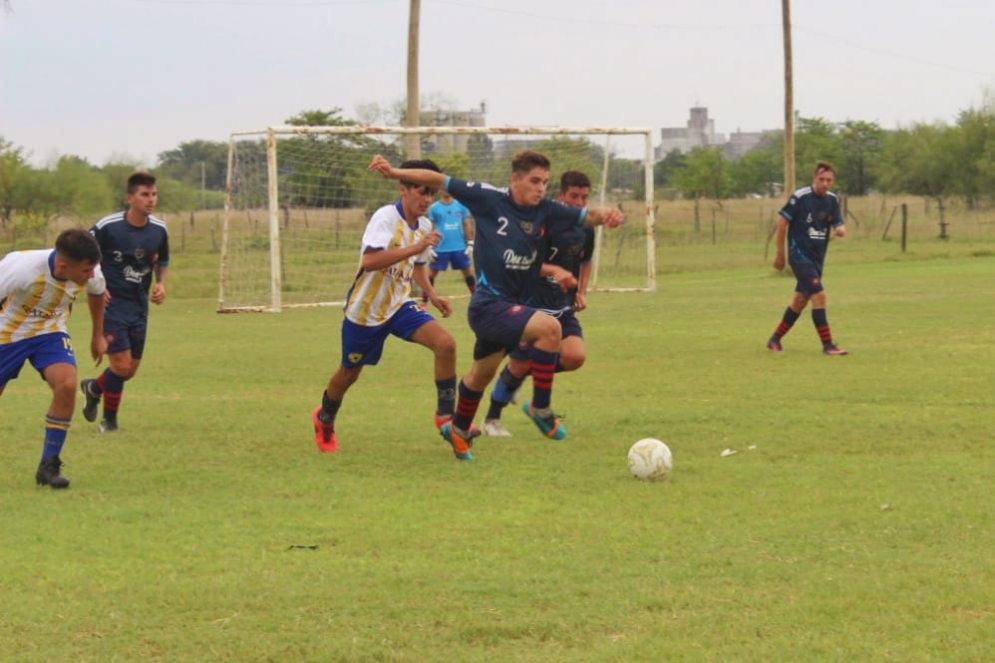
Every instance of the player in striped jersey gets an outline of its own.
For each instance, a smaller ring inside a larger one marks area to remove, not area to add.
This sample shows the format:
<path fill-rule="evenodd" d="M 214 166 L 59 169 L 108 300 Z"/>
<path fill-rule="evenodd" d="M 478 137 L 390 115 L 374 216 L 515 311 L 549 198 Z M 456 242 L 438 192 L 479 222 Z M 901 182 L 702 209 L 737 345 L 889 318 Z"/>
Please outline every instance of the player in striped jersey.
<path fill-rule="evenodd" d="M 91 355 L 98 365 L 107 348 L 102 329 L 105 283 L 99 267 L 100 250 L 95 240 L 83 229 L 63 231 L 57 238 L 54 249 L 9 252 L 0 262 L 0 395 L 10 380 L 17 378 L 25 362 L 29 361 L 53 390 L 53 398 L 46 416 L 43 452 L 36 474 L 36 484 L 59 488 L 69 487 L 69 479 L 61 474 L 61 455 L 75 406 L 76 361 L 66 325 L 73 303 L 81 292 L 86 292 L 92 325 Z"/>
<path fill-rule="evenodd" d="M 425 216 L 438 189 L 401 180 L 399 190 L 400 197 L 395 203 L 381 207 L 372 216 L 363 234 L 359 269 L 347 296 L 341 334 L 342 341 L 341 362 L 322 395 L 322 404 L 312 411 L 316 445 L 324 453 L 338 450 L 335 420 L 345 394 L 357 380 L 364 366 L 378 364 L 387 337 L 391 335 L 426 347 L 434 353 L 434 374 L 437 397 L 435 423 L 437 428 L 452 418 L 455 404 L 456 374 L 456 344 L 450 333 L 411 297 L 411 281 L 417 283 L 444 318 L 451 314 L 450 302 L 436 294 L 429 279 L 427 267 L 432 250 L 442 238 Z M 404 166 L 441 173 L 439 167 L 430 160 L 409 160 Z"/>
<path fill-rule="evenodd" d="M 131 175 L 127 182 L 127 210 L 104 216 L 90 230 L 102 250 L 102 268 L 107 284 L 104 332 L 108 342 L 109 367 L 95 379 L 85 379 L 79 384 L 85 399 L 83 417 L 90 422 L 96 421 L 98 407 L 103 397 L 104 411 L 99 427 L 100 432 L 118 431 L 117 417 L 125 383 L 136 375 L 144 353 L 150 302 L 161 305 L 166 297 L 166 276 L 169 259 L 168 231 L 164 222 L 153 215 L 157 202 L 156 179 L 151 175 L 139 172 Z"/>

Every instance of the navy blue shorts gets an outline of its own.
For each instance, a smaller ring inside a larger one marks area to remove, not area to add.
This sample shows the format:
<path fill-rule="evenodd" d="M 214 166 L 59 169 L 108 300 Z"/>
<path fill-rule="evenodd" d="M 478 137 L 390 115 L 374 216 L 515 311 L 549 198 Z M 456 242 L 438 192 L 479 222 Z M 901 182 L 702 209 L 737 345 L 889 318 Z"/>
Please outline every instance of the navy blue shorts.
<path fill-rule="evenodd" d="M 437 254 L 437 259 L 430 264 L 430 269 L 439 272 L 446 271 L 450 263 L 454 269 L 461 270 L 470 269 L 471 263 L 469 258 L 462 250 L 458 251 L 441 252 Z"/>
<path fill-rule="evenodd" d="M 562 340 L 572 336 L 583 338 L 582 328 L 574 310 L 568 310 L 553 316 L 559 320 L 562 332 Z M 528 359 L 530 356 L 528 347 L 518 347 L 509 352 L 509 356 L 516 359 Z"/>
<path fill-rule="evenodd" d="M 129 350 L 133 359 L 141 359 L 143 355 L 147 332 L 147 322 L 143 320 L 139 322 L 128 324 L 112 320 L 104 320 L 104 336 L 108 343 L 107 354 L 113 354 Z"/>
<path fill-rule="evenodd" d="M 422 310 L 416 302 L 410 301 L 404 305 L 385 323 L 375 326 L 363 326 L 344 319 L 342 326 L 342 365 L 348 369 L 363 365 L 376 365 L 380 360 L 385 342 L 388 336 L 392 335 L 410 342 L 411 338 L 420 327 L 435 320 L 433 316 Z"/>
<path fill-rule="evenodd" d="M 59 363 L 67 363 L 76 366 L 76 362 L 69 335 L 62 332 L 44 334 L 12 343 L 0 345 L 0 386 L 4 386 L 9 381 L 17 378 L 25 361 L 29 361 L 41 375 L 46 367 Z"/>
<path fill-rule="evenodd" d="M 799 261 L 789 263 L 797 281 L 795 291 L 800 293 L 809 298 L 814 295 L 824 290 L 821 278 L 821 269 L 813 263 Z"/>
<path fill-rule="evenodd" d="M 474 360 L 478 360 L 498 352 L 511 352 L 518 348 L 526 326 L 531 318 L 538 310 L 527 306 L 506 300 L 492 299 L 471 299 L 468 311 L 468 323 L 476 338 L 474 349 Z"/>

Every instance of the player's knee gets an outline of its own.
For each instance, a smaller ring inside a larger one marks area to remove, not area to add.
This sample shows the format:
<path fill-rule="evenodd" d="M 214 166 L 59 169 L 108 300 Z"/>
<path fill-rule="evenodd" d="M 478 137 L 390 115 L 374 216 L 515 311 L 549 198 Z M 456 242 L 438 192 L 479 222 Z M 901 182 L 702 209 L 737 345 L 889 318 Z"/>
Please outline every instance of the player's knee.
<path fill-rule="evenodd" d="M 582 353 L 578 354 L 571 354 L 561 353 L 559 361 L 563 371 L 575 371 L 582 367 L 587 357 Z"/>
<path fill-rule="evenodd" d="M 55 400 L 63 403 L 74 404 L 77 385 L 75 375 L 70 374 L 59 378 L 52 382 L 51 386 L 53 391 L 53 396 Z"/>
<path fill-rule="evenodd" d="M 452 336 L 447 333 L 440 337 L 434 345 L 434 351 L 437 357 L 456 357 L 456 341 Z"/>

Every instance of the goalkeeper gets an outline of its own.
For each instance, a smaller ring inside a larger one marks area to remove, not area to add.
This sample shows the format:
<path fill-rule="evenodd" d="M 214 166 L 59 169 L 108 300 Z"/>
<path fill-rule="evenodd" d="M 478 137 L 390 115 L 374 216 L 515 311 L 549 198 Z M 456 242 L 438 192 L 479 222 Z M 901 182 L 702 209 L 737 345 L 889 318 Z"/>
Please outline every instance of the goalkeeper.
<path fill-rule="evenodd" d="M 430 206 L 427 216 L 432 222 L 435 230 L 441 234 L 442 239 L 434 250 L 433 261 L 430 265 L 429 279 L 433 286 L 439 272 L 446 271 L 451 263 L 453 268 L 461 271 L 470 294 L 474 292 L 476 282 L 472 269 L 471 260 L 474 243 L 474 225 L 472 216 L 468 209 L 444 190 L 439 191 L 440 200 L 435 202 Z M 428 296 L 423 292 L 420 307 L 425 310 L 428 304 Z"/>

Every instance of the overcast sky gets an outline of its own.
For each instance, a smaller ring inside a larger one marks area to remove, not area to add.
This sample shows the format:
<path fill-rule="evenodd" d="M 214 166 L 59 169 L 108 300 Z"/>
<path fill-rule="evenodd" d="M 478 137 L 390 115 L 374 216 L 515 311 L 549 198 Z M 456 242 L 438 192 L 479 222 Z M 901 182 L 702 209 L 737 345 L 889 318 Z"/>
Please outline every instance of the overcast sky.
<path fill-rule="evenodd" d="M 226 141 L 231 130 L 264 129 L 306 109 L 342 108 L 346 117 L 355 118 L 361 104 L 390 106 L 405 96 L 409 0 L 10 0 L 14 13 L 0 16 L 0 136 L 26 149 L 39 165 L 63 154 L 81 155 L 97 165 L 123 157 L 153 166 L 158 153 L 193 139 Z M 631 126 L 662 127 L 685 126 L 690 106 L 706 105 L 719 133 L 781 127 L 783 112 L 783 56 L 780 0 L 421 0 L 421 94 L 450 100 L 461 110 L 486 102 L 488 125 Z M 804 117 L 874 121 L 886 128 L 936 121 L 952 123 L 960 110 L 981 106 L 995 86 L 995 1 L 795 0 L 792 8 L 795 66 L 795 106 Z"/>

